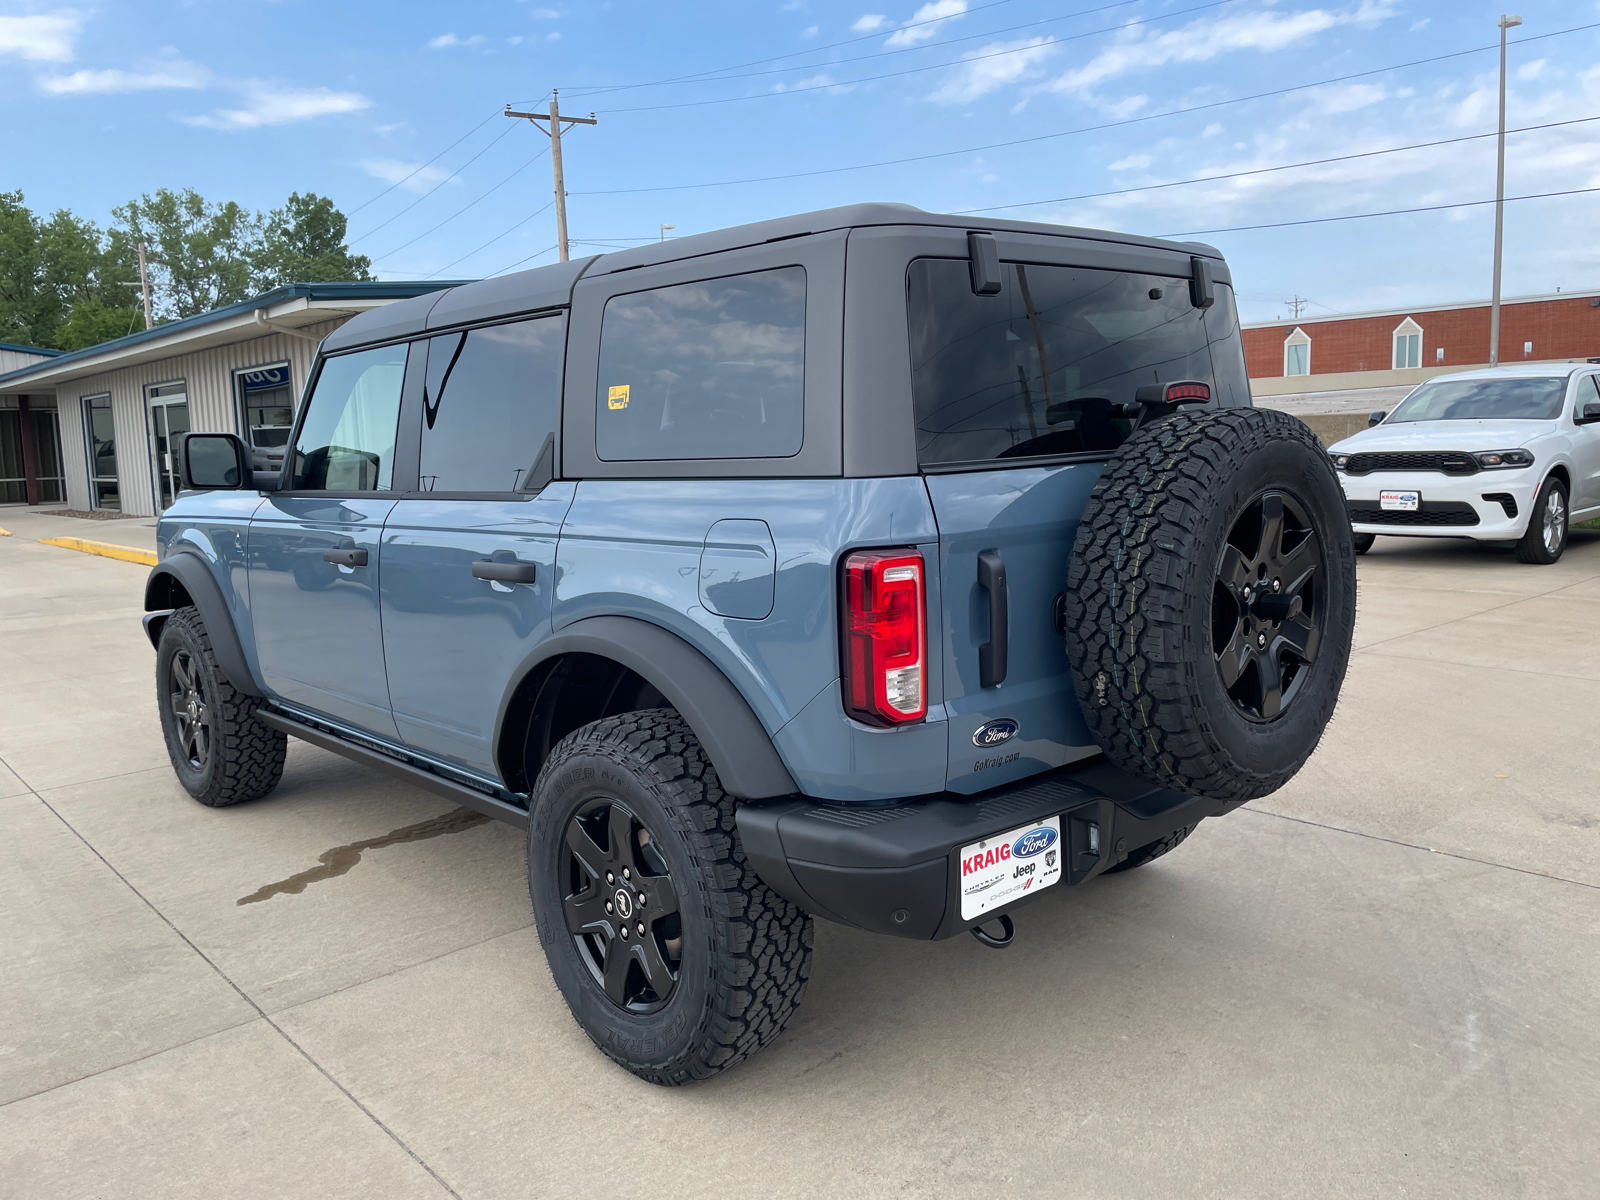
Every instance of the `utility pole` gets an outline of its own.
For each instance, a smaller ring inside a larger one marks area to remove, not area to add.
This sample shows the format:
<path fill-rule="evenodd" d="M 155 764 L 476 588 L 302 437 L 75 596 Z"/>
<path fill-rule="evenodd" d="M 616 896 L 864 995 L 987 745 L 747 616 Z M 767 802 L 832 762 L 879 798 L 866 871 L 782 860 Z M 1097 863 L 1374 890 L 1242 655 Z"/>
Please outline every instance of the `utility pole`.
<path fill-rule="evenodd" d="M 569 260 L 569 249 L 561 143 L 562 123 L 596 125 L 597 121 L 592 111 L 588 118 L 563 116 L 559 113 L 557 89 L 552 89 L 548 113 L 534 113 L 513 111 L 508 103 L 504 111 L 507 117 L 528 119 L 550 137 L 556 209 L 559 259 L 564 262 Z M 548 125 L 540 125 L 539 121 L 546 121 Z"/>
<path fill-rule="evenodd" d="M 1310 302 L 1305 299 L 1295 295 L 1289 303 L 1293 311 L 1293 319 L 1298 321 L 1303 308 Z"/>
<path fill-rule="evenodd" d="M 145 243 L 141 242 L 137 244 L 140 280 L 136 281 L 124 281 L 121 285 L 141 288 L 144 321 L 146 331 L 153 327 L 152 299 L 147 267 Z"/>
<path fill-rule="evenodd" d="M 1502 263 L 1505 156 L 1507 36 L 1507 29 L 1522 25 L 1521 16 L 1503 15 L 1499 18 L 1500 42 L 1499 115 L 1497 162 L 1497 189 L 1496 193 L 1489 365 L 1498 365 L 1499 358 Z"/>

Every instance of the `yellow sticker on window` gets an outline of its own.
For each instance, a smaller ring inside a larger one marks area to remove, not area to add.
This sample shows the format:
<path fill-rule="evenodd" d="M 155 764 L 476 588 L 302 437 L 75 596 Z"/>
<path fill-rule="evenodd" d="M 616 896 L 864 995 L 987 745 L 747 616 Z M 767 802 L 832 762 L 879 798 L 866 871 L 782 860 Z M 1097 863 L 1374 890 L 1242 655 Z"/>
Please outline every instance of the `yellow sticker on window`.
<path fill-rule="evenodd" d="M 628 406 L 630 393 L 630 385 L 619 385 L 609 387 L 607 402 L 609 410 L 622 410 Z"/>

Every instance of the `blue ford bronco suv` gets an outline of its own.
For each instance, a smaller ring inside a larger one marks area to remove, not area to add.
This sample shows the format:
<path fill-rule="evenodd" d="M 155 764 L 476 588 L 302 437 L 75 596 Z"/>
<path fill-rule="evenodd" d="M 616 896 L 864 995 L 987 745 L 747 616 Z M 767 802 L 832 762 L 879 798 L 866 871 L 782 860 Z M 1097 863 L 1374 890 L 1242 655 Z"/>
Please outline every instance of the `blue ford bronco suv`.
<path fill-rule="evenodd" d="M 698 1080 L 744 1059 L 777 1037 L 804 994 L 816 916 L 894 937 L 1011 942 L 1013 912 L 1047 890 L 1149 863 L 1211 818 L 1282 786 L 1306 762 L 1332 713 L 1348 662 L 1355 602 L 1353 537 L 1330 459 L 1300 421 L 1251 406 L 1229 269 L 1209 246 L 872 204 L 794 216 L 483 280 L 358 315 L 322 342 L 280 472 L 258 472 L 236 436 L 193 432 L 179 449 L 186 491 L 163 515 L 145 599 L 164 737 L 180 782 L 214 807 L 263 797 L 280 779 L 290 734 L 526 830 L 531 903 L 553 976 L 583 1029 L 619 1065 L 661 1085 Z"/>

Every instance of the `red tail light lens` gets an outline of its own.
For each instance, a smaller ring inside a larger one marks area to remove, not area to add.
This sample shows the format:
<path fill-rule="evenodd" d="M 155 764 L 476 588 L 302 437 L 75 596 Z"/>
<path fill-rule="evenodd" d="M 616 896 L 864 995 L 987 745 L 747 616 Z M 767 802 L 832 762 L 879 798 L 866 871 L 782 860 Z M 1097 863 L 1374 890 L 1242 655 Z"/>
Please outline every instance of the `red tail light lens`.
<path fill-rule="evenodd" d="M 926 687 L 925 564 L 921 554 L 902 550 L 857 552 L 846 557 L 843 576 L 843 677 L 845 705 L 851 717 L 873 725 L 892 726 L 924 719 L 927 709 Z"/>
<path fill-rule="evenodd" d="M 1210 401 L 1210 388 L 1207 384 L 1199 382 L 1180 382 L 1167 385 L 1165 398 L 1168 403 L 1185 400 L 1191 400 Z"/>

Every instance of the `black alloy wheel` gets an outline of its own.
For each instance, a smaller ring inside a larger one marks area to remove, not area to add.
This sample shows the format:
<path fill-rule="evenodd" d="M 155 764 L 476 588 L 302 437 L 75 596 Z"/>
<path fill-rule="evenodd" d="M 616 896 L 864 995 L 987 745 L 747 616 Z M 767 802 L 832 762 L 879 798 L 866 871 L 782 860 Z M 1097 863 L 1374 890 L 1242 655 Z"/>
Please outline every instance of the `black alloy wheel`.
<path fill-rule="evenodd" d="M 203 680 L 190 653 L 180 648 L 172 657 L 168 675 L 169 702 L 175 725 L 178 752 L 194 771 L 203 771 L 210 757 L 212 742 L 212 718 Z"/>
<path fill-rule="evenodd" d="M 1321 548 L 1317 534 L 1301 503 L 1285 493 L 1272 489 L 1246 505 L 1234 523 L 1218 563 L 1213 590 L 1212 646 L 1220 682 L 1238 711 L 1250 721 L 1274 721 L 1294 701 L 1317 655 L 1326 617 L 1320 588 Z"/>
<path fill-rule="evenodd" d="M 620 801 L 602 797 L 585 803 L 569 820 L 565 834 L 563 906 L 566 923 L 584 965 L 612 1002 L 629 1013 L 650 1014 L 664 1006 L 677 986 L 683 953 L 683 932 L 678 899 L 667 864 L 645 824 Z"/>

